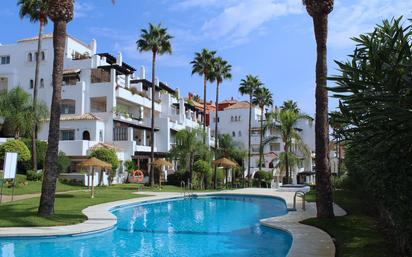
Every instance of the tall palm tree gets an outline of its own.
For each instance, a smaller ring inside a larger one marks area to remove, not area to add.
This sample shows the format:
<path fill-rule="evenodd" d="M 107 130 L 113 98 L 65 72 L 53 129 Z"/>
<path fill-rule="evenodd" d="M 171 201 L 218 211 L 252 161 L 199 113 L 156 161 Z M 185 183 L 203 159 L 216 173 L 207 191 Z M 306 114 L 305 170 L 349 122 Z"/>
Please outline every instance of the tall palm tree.
<path fill-rule="evenodd" d="M 166 28 L 161 27 L 161 24 L 155 25 L 149 23 L 149 30 L 143 29 L 142 28 L 140 38 L 137 42 L 137 47 L 140 52 L 152 52 L 152 98 L 151 121 L 151 163 L 155 162 L 154 161 L 154 151 L 155 139 L 154 135 L 155 121 L 155 103 L 156 63 L 156 59 L 157 55 L 170 54 L 172 53 L 172 49 L 171 42 L 172 36 L 169 35 Z M 154 169 L 153 165 L 150 165 L 150 182 L 151 186 L 154 186 Z"/>
<path fill-rule="evenodd" d="M 260 134 L 260 146 L 259 163 L 259 167 L 260 171 L 262 169 L 263 155 L 263 132 L 264 125 L 263 127 L 264 113 L 264 107 L 273 105 L 273 99 L 272 94 L 268 88 L 264 87 L 259 87 L 259 88 L 255 90 L 252 101 L 253 104 L 258 106 L 261 110 L 260 127 L 261 127 Z"/>
<path fill-rule="evenodd" d="M 259 79 L 257 76 L 249 75 L 247 75 L 245 79 L 242 79 L 240 84 L 239 91 L 242 95 L 249 95 L 249 104 L 250 102 L 249 108 L 248 139 L 248 183 L 250 187 L 251 178 L 251 174 L 250 172 L 251 166 L 250 161 L 251 163 L 251 129 L 252 107 L 252 99 L 255 91 L 259 88 L 263 86 L 263 84 Z"/>
<path fill-rule="evenodd" d="M 20 7 L 20 11 L 19 13 L 21 18 L 28 17 L 32 23 L 39 23 L 38 43 L 37 48 L 35 72 L 35 77 L 33 91 L 33 101 L 32 105 L 33 113 L 36 113 L 37 98 L 38 92 L 38 88 L 40 77 L 40 60 L 42 44 L 42 36 L 44 28 L 48 21 L 47 15 L 48 7 L 48 2 L 41 0 L 18 0 L 18 4 Z M 37 125 L 35 123 L 34 128 L 32 135 L 32 166 L 33 170 L 37 170 L 37 149 L 36 144 L 38 129 Z"/>
<path fill-rule="evenodd" d="M 298 107 L 297 102 L 296 102 L 292 100 L 286 100 L 281 107 L 281 109 L 288 109 L 293 111 L 297 113 L 300 113 L 300 109 Z"/>
<path fill-rule="evenodd" d="M 297 147 L 301 153 L 308 157 L 310 155 L 310 151 L 306 145 L 304 144 L 300 134 L 296 129 L 299 121 L 304 120 L 312 121 L 313 119 L 309 116 L 303 113 L 297 112 L 293 109 L 287 108 L 283 108 L 272 113 L 275 117 L 276 126 L 280 132 L 281 137 L 284 144 L 284 165 L 286 173 L 285 182 L 290 184 L 290 169 L 289 160 L 291 149 L 293 145 Z"/>
<path fill-rule="evenodd" d="M 199 74 L 197 75 L 203 76 L 204 84 L 204 88 L 203 111 L 203 131 L 204 129 L 203 142 L 205 145 L 206 141 L 206 110 L 207 94 L 206 96 L 207 90 L 207 83 L 210 79 L 210 75 L 212 68 L 213 63 L 213 59 L 215 58 L 216 51 L 210 51 L 206 48 L 201 50 L 201 52 L 195 53 L 195 57 L 193 61 L 191 61 L 192 67 L 192 75 L 195 74 Z"/>
<path fill-rule="evenodd" d="M 328 15 L 333 10 L 334 0 L 303 0 L 303 3 L 306 7 L 308 14 L 313 18 L 314 30 L 317 46 L 316 81 L 316 116 L 315 121 L 316 155 L 315 164 L 316 162 L 316 189 L 317 217 L 322 218 L 334 217 L 330 167 L 329 160 L 329 141 L 328 108 L 327 77 L 327 44 L 328 22 Z"/>
<path fill-rule="evenodd" d="M 57 165 L 60 123 L 60 113 L 61 87 L 63 80 L 63 72 L 65 45 L 67 34 L 66 35 L 67 23 L 71 21 L 73 17 L 73 0 L 48 0 L 48 15 L 54 24 L 53 39 L 54 57 L 52 79 L 53 89 L 49 127 L 48 144 L 43 182 L 42 183 L 42 190 L 38 212 L 39 216 L 51 216 L 54 212 L 54 207 L 56 184 L 58 173 Z"/>
<path fill-rule="evenodd" d="M 217 154 L 218 146 L 218 126 L 219 120 L 218 115 L 219 91 L 219 87 L 223 80 L 227 80 L 232 78 L 232 76 L 231 72 L 232 66 L 225 60 L 220 57 L 218 57 L 213 60 L 212 71 L 210 75 L 210 78 L 212 82 L 216 81 L 216 99 L 215 106 L 216 104 L 215 121 L 215 151 Z M 214 170 L 214 187 L 216 190 L 217 182 L 217 167 L 215 167 Z"/>

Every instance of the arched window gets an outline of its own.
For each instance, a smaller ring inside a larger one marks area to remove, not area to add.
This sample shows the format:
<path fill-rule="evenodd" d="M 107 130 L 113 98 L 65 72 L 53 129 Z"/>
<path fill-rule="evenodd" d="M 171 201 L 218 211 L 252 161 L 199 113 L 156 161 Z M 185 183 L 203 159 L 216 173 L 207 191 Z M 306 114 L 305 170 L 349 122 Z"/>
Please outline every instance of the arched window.
<path fill-rule="evenodd" d="M 238 137 L 241 137 L 242 136 L 242 132 L 240 131 L 238 131 Z"/>
<path fill-rule="evenodd" d="M 34 85 L 34 81 L 32 80 L 30 80 L 30 89 L 33 89 Z"/>
<path fill-rule="evenodd" d="M 44 88 L 44 80 L 43 77 L 40 81 L 40 88 Z"/>
<path fill-rule="evenodd" d="M 236 137 L 236 134 L 234 130 L 232 133 L 232 137 Z"/>
<path fill-rule="evenodd" d="M 87 131 L 84 131 L 82 136 L 82 140 L 90 141 L 90 135 L 89 131 L 85 130 Z"/>
<path fill-rule="evenodd" d="M 231 122 L 235 121 L 234 120 L 234 117 L 232 115 L 231 117 Z"/>
<path fill-rule="evenodd" d="M 62 99 L 61 102 L 61 114 L 75 114 L 75 100 L 67 99 Z"/>
<path fill-rule="evenodd" d="M 29 53 L 28 56 L 28 61 L 31 62 L 33 61 L 33 57 L 32 53 Z"/>
<path fill-rule="evenodd" d="M 236 115 L 235 117 L 235 121 L 238 121 L 238 117 Z"/>
<path fill-rule="evenodd" d="M 43 50 L 41 53 L 41 60 L 45 60 L 45 53 Z"/>

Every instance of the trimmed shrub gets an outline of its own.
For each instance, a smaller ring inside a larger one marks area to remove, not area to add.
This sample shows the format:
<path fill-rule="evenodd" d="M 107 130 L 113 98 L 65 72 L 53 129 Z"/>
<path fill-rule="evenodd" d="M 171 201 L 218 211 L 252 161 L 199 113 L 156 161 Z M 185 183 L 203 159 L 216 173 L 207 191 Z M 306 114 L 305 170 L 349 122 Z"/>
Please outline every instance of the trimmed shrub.
<path fill-rule="evenodd" d="M 28 172 L 27 170 L 27 175 L 26 177 L 28 181 L 41 181 L 43 177 L 43 172 L 39 172 L 31 170 L 29 170 Z"/>
<path fill-rule="evenodd" d="M 104 148 L 99 148 L 91 152 L 90 157 L 94 157 L 100 160 L 108 163 L 111 164 L 112 168 L 112 170 L 116 171 L 119 165 L 119 161 L 117 157 L 116 152 L 112 150 Z"/>
<path fill-rule="evenodd" d="M 19 140 L 9 140 L 0 146 L 0 159 L 4 160 L 6 151 L 7 152 L 14 152 L 18 153 L 18 162 L 25 162 L 30 160 L 31 156 L 30 152 L 26 145 L 25 145 L 23 141 Z"/>
<path fill-rule="evenodd" d="M 66 172 L 69 167 L 71 163 L 71 159 L 69 157 L 68 158 L 64 152 L 59 152 L 58 159 L 57 163 L 58 169 L 59 174 L 62 173 Z"/>

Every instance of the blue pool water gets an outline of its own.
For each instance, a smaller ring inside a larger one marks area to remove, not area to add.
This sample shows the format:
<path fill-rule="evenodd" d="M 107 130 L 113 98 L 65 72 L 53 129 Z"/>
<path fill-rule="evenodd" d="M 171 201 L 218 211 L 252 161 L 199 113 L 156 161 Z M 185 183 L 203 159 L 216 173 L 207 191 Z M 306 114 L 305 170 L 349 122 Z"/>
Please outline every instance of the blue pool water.
<path fill-rule="evenodd" d="M 118 217 L 118 224 L 114 229 L 89 235 L 69 236 L 45 238 L 0 238 L 0 249 L 1 257 L 69 257 L 140 256 L 173 256 L 180 257 L 193 256 L 197 257 L 204 256 L 257 256 L 286 257 L 292 242 L 291 234 L 282 231 L 264 227 L 259 224 L 260 219 L 287 214 L 287 210 L 284 201 L 279 199 L 266 197 L 225 195 L 204 197 L 179 199 L 157 202 L 152 202 L 115 208 L 111 211 Z"/>

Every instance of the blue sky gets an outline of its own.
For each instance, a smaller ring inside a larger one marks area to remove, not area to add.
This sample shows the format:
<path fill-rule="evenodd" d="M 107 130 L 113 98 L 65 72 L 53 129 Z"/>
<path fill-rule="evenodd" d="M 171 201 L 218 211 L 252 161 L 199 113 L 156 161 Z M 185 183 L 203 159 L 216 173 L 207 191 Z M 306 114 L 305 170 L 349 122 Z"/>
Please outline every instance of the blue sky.
<path fill-rule="evenodd" d="M 185 96 L 189 90 L 202 96 L 202 81 L 200 77 L 192 76 L 190 62 L 195 52 L 203 48 L 217 50 L 219 55 L 228 60 L 233 65 L 233 80 L 222 83 L 220 100 L 232 97 L 243 99 L 238 93 L 238 83 L 248 74 L 258 75 L 265 84 L 273 92 L 275 104 L 280 106 L 284 100 L 294 99 L 307 114 L 314 115 L 314 84 L 315 46 L 312 22 L 301 5 L 301 0 L 120 0 L 115 5 L 111 5 L 111 0 L 75 0 L 75 19 L 68 25 L 68 33 L 86 42 L 90 42 L 93 38 L 97 39 L 99 52 L 110 52 L 115 55 L 121 50 L 125 61 L 137 67 L 144 65 L 150 68 L 150 55 L 137 52 L 135 43 L 140 33 L 141 28 L 147 27 L 148 22 L 157 23 L 161 22 L 173 36 L 173 55 L 160 57 L 157 71 L 160 78 L 174 88 L 178 87 Z M 349 38 L 371 30 L 374 24 L 379 23 L 382 19 L 402 15 L 411 18 L 412 0 L 335 0 L 335 8 L 330 17 L 329 48 L 328 58 L 329 64 L 329 76 L 337 73 L 333 60 L 344 60 L 354 47 Z M 15 43 L 18 39 L 36 35 L 38 28 L 27 20 L 20 20 L 15 0 L 2 0 L 0 11 L 0 24 L 2 24 L 0 43 L 4 44 Z M 208 85 L 208 99 L 214 99 L 215 85 Z M 331 99 L 330 110 L 336 106 L 336 101 Z M 49 25 L 45 32 L 51 32 L 53 28 Z"/>

